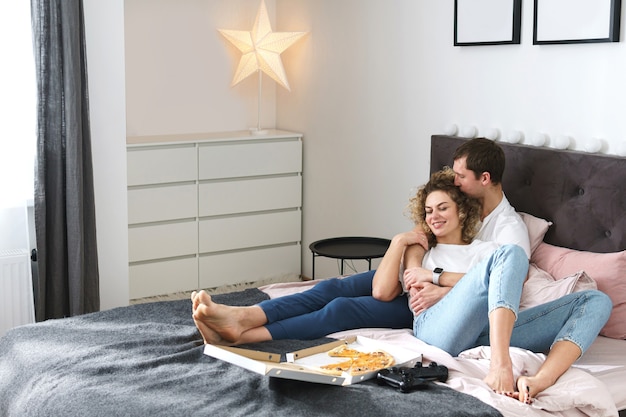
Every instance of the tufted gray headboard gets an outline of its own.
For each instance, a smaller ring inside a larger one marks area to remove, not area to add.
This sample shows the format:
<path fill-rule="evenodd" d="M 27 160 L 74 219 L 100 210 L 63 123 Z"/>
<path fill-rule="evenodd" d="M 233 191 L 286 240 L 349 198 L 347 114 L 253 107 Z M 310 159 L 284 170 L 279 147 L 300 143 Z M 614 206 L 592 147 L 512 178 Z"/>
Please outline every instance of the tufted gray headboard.
<path fill-rule="evenodd" d="M 579 250 L 598 252 L 614 252 L 626 249 L 626 157 L 604 155 L 499 142 L 506 154 L 506 165 L 502 188 L 510 202 L 519 212 L 526 212 L 553 222 L 544 239 L 547 243 Z M 466 138 L 433 134 L 431 138 L 431 172 L 453 164 L 452 157 L 454 151 Z"/>

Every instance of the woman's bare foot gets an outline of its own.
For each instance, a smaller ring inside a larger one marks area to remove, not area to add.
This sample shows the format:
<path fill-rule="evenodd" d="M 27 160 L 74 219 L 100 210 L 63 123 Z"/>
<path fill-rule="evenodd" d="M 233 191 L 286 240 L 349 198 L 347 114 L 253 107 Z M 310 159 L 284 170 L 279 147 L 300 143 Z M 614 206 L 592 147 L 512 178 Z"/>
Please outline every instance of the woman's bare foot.
<path fill-rule="evenodd" d="M 483 380 L 496 393 L 509 396 L 513 396 L 515 391 L 515 382 L 512 369 L 512 364 L 510 363 L 499 365 L 492 363 L 490 366 L 489 372 Z"/>
<path fill-rule="evenodd" d="M 204 291 L 192 293 L 192 316 L 197 327 L 206 343 L 215 344 L 232 344 L 237 342 L 241 335 L 246 329 L 240 323 L 243 319 L 243 314 L 242 307 L 227 306 L 213 302 L 209 294 Z"/>
<path fill-rule="evenodd" d="M 517 398 L 522 402 L 529 404 L 533 401 L 534 397 L 541 392 L 551 386 L 554 385 L 555 381 L 553 381 L 548 378 L 543 378 L 538 375 L 533 376 L 522 376 L 518 379 L 517 384 L 518 394 Z"/>
<path fill-rule="evenodd" d="M 200 332 L 203 338 L 204 343 L 206 344 L 219 345 L 223 345 L 227 346 L 232 344 L 224 339 L 216 332 L 207 326 L 201 321 L 194 318 L 194 322 L 196 326 Z"/>

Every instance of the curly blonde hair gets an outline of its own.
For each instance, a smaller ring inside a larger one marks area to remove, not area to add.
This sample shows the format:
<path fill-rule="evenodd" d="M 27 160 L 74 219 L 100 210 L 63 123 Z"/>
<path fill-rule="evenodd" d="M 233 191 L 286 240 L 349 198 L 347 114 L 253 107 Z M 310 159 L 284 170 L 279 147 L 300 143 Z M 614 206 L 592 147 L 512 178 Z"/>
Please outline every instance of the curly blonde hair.
<path fill-rule="evenodd" d="M 481 205 L 479 201 L 466 195 L 454 184 L 455 174 L 448 166 L 443 169 L 432 174 L 429 181 L 417 191 L 416 195 L 410 198 L 408 207 L 411 218 L 415 224 L 423 229 L 427 236 L 430 248 L 436 246 L 437 242 L 435 237 L 426 222 L 425 202 L 428 195 L 435 191 L 442 191 L 448 194 L 452 200 L 456 203 L 460 222 L 462 227 L 462 241 L 470 244 L 478 232 L 481 212 Z"/>

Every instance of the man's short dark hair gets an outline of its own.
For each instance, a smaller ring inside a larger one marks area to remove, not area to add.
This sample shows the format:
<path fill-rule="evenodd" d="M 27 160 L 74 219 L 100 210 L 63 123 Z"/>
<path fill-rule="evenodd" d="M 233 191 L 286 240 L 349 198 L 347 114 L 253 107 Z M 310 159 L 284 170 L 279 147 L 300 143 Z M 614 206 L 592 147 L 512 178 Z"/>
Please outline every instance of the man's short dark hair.
<path fill-rule="evenodd" d="M 484 171 L 490 174 L 492 183 L 497 184 L 502 182 L 505 166 L 505 155 L 503 150 L 495 141 L 485 138 L 474 138 L 465 142 L 457 148 L 453 156 L 454 161 L 464 157 L 466 158 L 466 168 L 474 172 L 477 179 Z"/>

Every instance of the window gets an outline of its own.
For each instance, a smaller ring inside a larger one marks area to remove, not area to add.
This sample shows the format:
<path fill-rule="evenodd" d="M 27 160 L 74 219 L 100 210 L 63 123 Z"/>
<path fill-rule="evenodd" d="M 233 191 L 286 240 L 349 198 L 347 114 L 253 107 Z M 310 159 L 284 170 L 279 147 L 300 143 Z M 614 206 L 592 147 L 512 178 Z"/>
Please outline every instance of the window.
<path fill-rule="evenodd" d="M 33 203 L 34 169 L 36 146 L 36 111 L 37 95 L 30 15 L 30 2 L 26 0 L 0 1 L 0 50 L 4 56 L 0 67 L 0 231 L 0 250 L 29 249 L 29 241 L 34 241 L 32 236 L 33 230 L 29 230 L 26 207 Z"/>
<path fill-rule="evenodd" d="M 34 167 L 36 146 L 36 83 L 33 53 L 30 10 L 30 1 L 0 1 L 0 48 L 4 57 L 0 72 L 0 208 L 23 206 L 24 202 L 33 200 Z"/>

